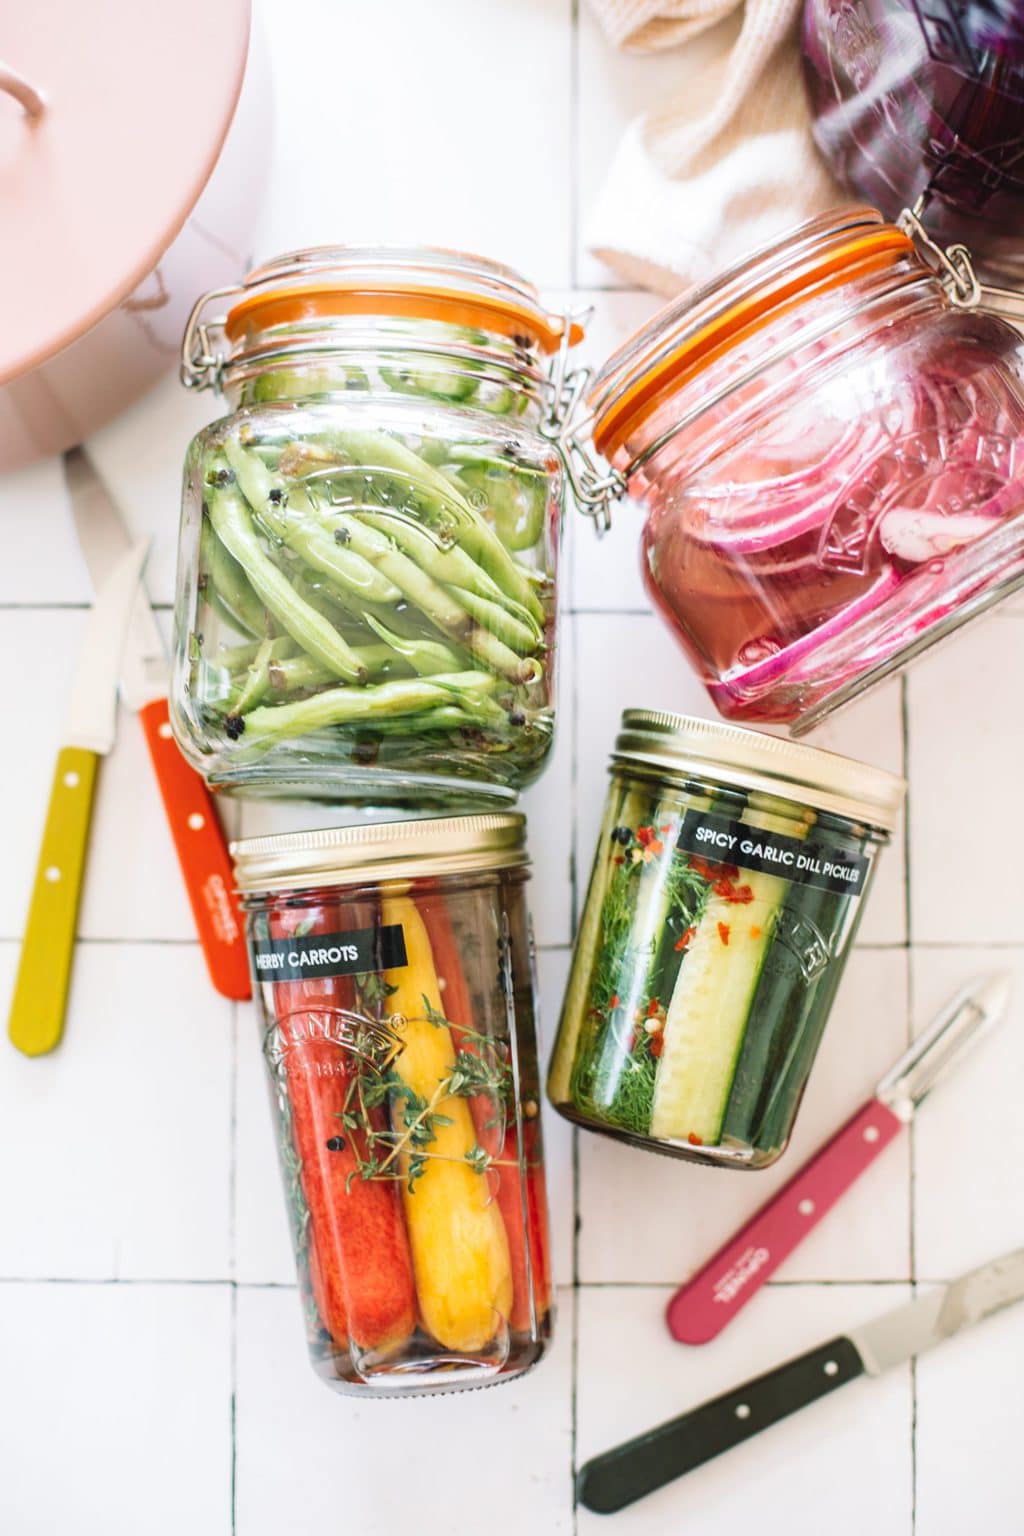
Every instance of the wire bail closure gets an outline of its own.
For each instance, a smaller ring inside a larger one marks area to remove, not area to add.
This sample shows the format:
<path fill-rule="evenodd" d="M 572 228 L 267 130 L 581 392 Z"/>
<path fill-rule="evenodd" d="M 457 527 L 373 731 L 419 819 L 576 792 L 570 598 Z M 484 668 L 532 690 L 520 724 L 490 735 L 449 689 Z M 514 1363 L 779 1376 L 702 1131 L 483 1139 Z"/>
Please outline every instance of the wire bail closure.
<path fill-rule="evenodd" d="M 625 483 L 616 471 L 602 473 L 582 438 L 592 419 L 590 413 L 573 427 L 577 409 L 592 376 L 592 369 L 587 366 L 569 370 L 569 353 L 573 323 L 585 324 L 594 311 L 592 305 L 567 313 L 560 347 L 554 361 L 549 382 L 550 405 L 540 431 L 558 450 L 578 511 L 592 520 L 596 534 L 601 537 L 611 527 L 611 504 L 625 491 Z"/>
<path fill-rule="evenodd" d="M 182 385 L 188 389 L 199 390 L 219 386 L 224 362 L 224 353 L 215 350 L 210 331 L 217 327 L 223 336 L 223 318 L 207 322 L 201 318 L 208 305 L 219 299 L 229 299 L 245 292 L 245 286 L 233 285 L 207 292 L 198 299 L 190 312 L 183 335 L 180 354 L 179 375 Z"/>
<path fill-rule="evenodd" d="M 926 208 L 926 198 L 922 195 L 912 208 L 904 209 L 896 223 L 914 242 L 922 259 L 940 280 L 952 304 L 959 309 L 981 309 L 997 315 L 1020 329 L 1024 327 L 1024 292 L 982 282 L 978 276 L 970 250 L 960 242 L 943 247 L 930 236 L 922 221 Z"/>

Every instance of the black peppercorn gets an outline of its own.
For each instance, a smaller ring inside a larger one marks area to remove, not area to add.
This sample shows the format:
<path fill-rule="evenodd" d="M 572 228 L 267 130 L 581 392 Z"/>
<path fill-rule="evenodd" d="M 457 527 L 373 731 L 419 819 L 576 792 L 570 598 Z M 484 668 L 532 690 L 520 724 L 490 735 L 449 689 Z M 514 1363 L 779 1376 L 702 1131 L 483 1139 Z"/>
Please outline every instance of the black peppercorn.
<path fill-rule="evenodd" d="M 239 715 L 231 715 L 226 717 L 224 724 L 225 733 L 231 741 L 238 740 L 242 735 L 245 729 L 245 721 L 243 717 Z"/>
<path fill-rule="evenodd" d="M 345 1150 L 346 1144 L 345 1139 L 341 1136 L 336 1135 L 328 1139 L 326 1143 L 326 1149 L 332 1152 L 337 1152 Z"/>

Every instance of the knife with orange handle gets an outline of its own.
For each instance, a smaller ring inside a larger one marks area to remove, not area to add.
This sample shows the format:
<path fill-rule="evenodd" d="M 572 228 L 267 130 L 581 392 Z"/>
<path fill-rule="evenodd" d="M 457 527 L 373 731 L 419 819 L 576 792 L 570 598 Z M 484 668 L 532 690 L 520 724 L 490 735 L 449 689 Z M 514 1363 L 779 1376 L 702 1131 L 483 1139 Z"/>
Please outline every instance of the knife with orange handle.
<path fill-rule="evenodd" d="M 163 643 L 144 590 L 140 584 L 130 619 L 122 657 L 121 697 L 140 716 L 207 967 L 215 989 L 226 998 L 245 1001 L 252 994 L 242 918 L 235 898 L 233 867 L 213 799 L 202 778 L 182 757 L 169 724 L 167 698 L 168 664 Z M 65 471 L 79 540 L 94 583 L 99 583 L 130 541 L 121 516 L 83 449 L 73 449 L 65 455 Z"/>
<path fill-rule="evenodd" d="M 41 1056 L 55 1049 L 62 1038 L 75 944 L 78 912 L 87 854 L 98 763 L 113 747 L 116 729 L 118 663 L 148 547 L 144 542 L 123 551 L 98 589 L 80 646 L 68 713 L 54 770 L 47 813 L 8 1020 L 8 1034 L 13 1045 L 27 1056 Z"/>

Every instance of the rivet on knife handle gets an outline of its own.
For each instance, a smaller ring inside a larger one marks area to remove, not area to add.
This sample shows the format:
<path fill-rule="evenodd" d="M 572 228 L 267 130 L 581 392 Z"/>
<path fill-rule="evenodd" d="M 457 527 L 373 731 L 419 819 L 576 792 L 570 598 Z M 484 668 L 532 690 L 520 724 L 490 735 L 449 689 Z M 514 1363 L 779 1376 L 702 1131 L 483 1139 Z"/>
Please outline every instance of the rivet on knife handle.
<path fill-rule="evenodd" d="M 27 1056 L 40 1056 L 56 1048 L 62 1037 L 98 762 L 97 754 L 79 747 L 63 747 L 58 755 L 9 1017 L 8 1032 L 12 1043 Z"/>
<path fill-rule="evenodd" d="M 251 997 L 251 986 L 243 923 L 234 893 L 233 867 L 213 801 L 201 776 L 185 761 L 170 731 L 166 700 L 160 698 L 143 707 L 140 714 L 211 981 L 221 995 L 239 1001 Z"/>
<path fill-rule="evenodd" d="M 668 1327 L 678 1341 L 696 1345 L 710 1341 L 722 1330 L 901 1130 L 904 1123 L 878 1100 L 872 1099 L 784 1185 L 716 1255 L 672 1297 L 667 1310 Z"/>

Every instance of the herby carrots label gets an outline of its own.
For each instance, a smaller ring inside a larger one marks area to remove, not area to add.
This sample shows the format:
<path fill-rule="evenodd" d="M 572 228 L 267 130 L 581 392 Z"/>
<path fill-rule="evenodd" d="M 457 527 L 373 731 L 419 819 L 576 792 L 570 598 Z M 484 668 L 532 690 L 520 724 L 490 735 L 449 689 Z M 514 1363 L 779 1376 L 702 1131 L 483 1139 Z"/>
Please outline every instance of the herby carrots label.
<path fill-rule="evenodd" d="M 262 980 L 284 982 L 381 972 L 405 967 L 408 963 L 403 929 L 400 923 L 331 933 L 313 933 L 282 938 L 255 938 L 253 942 L 253 962 L 256 975 Z"/>

